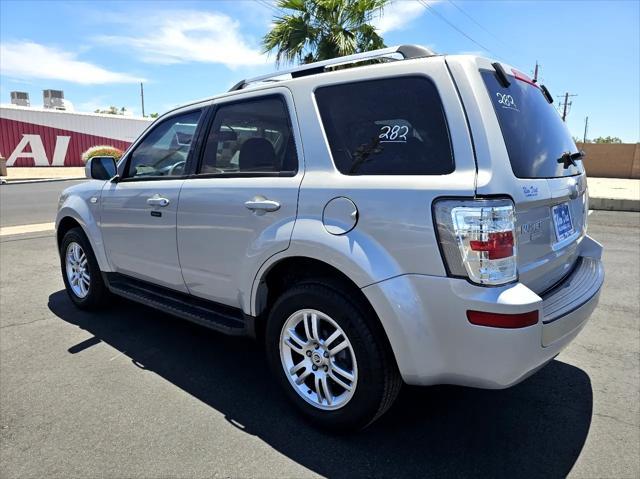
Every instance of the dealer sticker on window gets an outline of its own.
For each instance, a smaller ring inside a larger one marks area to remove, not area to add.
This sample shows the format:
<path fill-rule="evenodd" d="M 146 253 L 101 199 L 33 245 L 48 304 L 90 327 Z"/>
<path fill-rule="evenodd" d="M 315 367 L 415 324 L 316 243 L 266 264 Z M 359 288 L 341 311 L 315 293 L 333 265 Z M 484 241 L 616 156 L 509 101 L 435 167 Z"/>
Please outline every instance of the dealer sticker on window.
<path fill-rule="evenodd" d="M 558 242 L 562 241 L 570 237 L 574 232 L 569 205 L 568 203 L 563 203 L 553 207 L 552 211 L 555 229 Z"/>

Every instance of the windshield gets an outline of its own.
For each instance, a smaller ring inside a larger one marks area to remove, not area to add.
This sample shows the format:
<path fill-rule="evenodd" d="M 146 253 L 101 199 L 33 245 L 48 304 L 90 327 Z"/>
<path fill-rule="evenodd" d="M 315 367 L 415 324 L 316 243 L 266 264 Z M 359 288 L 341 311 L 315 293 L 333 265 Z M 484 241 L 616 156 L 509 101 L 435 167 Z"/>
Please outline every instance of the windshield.
<path fill-rule="evenodd" d="M 562 158 L 565 153 L 578 153 L 577 148 L 566 126 L 553 106 L 547 102 L 542 92 L 538 87 L 512 77 L 510 86 L 505 88 L 498 81 L 494 71 L 482 70 L 481 74 L 498 118 L 514 174 L 521 178 L 553 178 L 580 174 L 583 170 L 581 161 L 575 159 L 575 165 L 567 164 L 567 169 Z"/>

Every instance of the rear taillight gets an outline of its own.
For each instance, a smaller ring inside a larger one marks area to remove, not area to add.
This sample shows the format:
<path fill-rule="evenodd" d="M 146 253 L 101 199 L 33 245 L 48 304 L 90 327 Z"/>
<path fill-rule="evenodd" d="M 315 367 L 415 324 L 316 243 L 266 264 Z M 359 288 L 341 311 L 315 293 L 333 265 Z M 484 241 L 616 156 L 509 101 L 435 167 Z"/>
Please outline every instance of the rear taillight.
<path fill-rule="evenodd" d="M 435 205 L 435 215 L 441 247 L 448 270 L 453 276 L 465 276 L 475 283 L 487 285 L 499 285 L 517 280 L 517 253 L 515 227 L 515 214 L 513 202 L 507 199 L 490 200 L 440 200 Z"/>
<path fill-rule="evenodd" d="M 495 260 L 505 258 L 512 257 L 514 253 L 514 239 L 512 231 L 504 231 L 502 232 L 490 232 L 486 235 L 487 239 L 485 240 L 473 240 L 469 242 L 470 248 L 474 251 L 482 251 L 487 253 L 487 258 L 490 260 Z"/>

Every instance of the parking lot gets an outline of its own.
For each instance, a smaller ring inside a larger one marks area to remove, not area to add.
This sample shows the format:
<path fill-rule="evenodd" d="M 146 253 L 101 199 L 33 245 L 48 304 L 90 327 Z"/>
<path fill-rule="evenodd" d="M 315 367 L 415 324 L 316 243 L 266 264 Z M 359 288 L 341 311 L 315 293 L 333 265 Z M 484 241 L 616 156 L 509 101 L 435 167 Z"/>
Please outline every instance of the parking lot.
<path fill-rule="evenodd" d="M 590 217 L 590 235 L 604 244 L 607 278 L 598 309 L 581 335 L 546 368 L 514 388 L 498 392 L 446 386 L 424 388 L 406 387 L 392 410 L 371 428 L 352 436 L 332 436 L 313 429 L 299 419 L 271 380 L 260 346 L 249 340 L 228 338 L 120 299 L 106 312 L 88 315 L 75 309 L 64 293 L 53 232 L 3 237 L 1 245 L 0 345 L 0 476 L 7 477 L 400 477 L 526 477 L 637 478 L 640 474 L 640 217 L 637 213 L 594 212 Z"/>

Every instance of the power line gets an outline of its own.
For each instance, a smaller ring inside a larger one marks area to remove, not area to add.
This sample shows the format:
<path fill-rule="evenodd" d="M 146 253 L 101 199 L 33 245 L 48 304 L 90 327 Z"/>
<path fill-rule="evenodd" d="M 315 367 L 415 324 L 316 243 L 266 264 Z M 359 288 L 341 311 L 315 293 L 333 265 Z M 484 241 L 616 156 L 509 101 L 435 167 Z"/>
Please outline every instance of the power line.
<path fill-rule="evenodd" d="M 496 57 L 501 58 L 497 54 L 487 47 L 478 42 L 469 35 L 459 28 L 445 17 L 433 8 L 424 0 L 417 0 L 423 7 L 446 23 L 452 28 L 472 42 L 484 50 L 489 52 L 496 56 Z"/>
<path fill-rule="evenodd" d="M 462 13 L 474 23 L 483 30 L 505 46 L 508 46 L 505 42 L 495 35 L 476 20 L 468 13 L 461 7 L 459 6 L 451 0 L 447 1 Z"/>
<path fill-rule="evenodd" d="M 283 15 L 285 14 L 284 10 L 266 0 L 252 0 L 257 4 L 269 9 L 275 13 Z"/>

